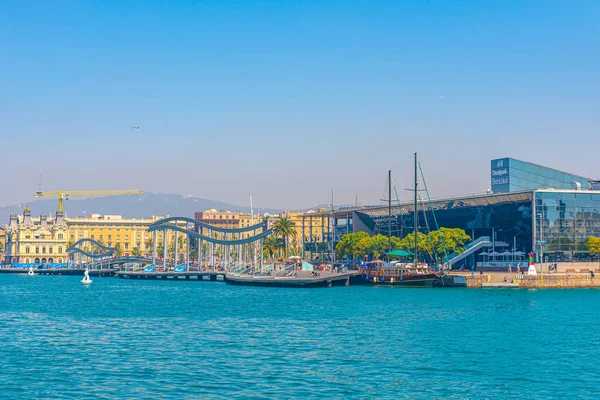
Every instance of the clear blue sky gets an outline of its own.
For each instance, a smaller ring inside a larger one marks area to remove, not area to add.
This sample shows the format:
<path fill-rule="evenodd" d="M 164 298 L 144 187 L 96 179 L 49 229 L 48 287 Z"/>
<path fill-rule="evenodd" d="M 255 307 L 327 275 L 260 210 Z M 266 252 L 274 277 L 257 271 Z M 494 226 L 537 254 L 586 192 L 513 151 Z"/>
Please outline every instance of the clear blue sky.
<path fill-rule="evenodd" d="M 402 164 L 393 170 L 399 189 L 410 186 L 410 154 L 419 151 L 432 196 L 480 192 L 489 187 L 489 159 L 508 155 L 599 179 L 598 152 L 600 141 L 600 3 L 595 1 L 254 1 L 4 1 L 0 2 L 0 132 L 3 162 L 0 205 L 30 201 L 43 168 L 43 189 L 138 188 L 154 192 L 188 194 L 245 205 L 251 192 L 256 206 L 291 208 L 327 203 L 332 187 L 339 203 L 353 203 L 356 191 L 364 203 L 375 203 L 382 195 L 388 166 Z"/>

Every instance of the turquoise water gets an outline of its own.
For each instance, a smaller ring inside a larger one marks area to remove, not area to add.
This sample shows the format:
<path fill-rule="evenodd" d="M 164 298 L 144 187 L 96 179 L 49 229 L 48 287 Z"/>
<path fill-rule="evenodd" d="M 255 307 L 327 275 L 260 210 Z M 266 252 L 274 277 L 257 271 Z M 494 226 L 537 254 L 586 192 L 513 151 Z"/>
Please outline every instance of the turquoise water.
<path fill-rule="evenodd" d="M 308 290 L 234 287 L 212 282 L 151 282 L 96 278 L 90 288 L 79 284 L 80 277 L 0 275 L 0 398 L 250 398 L 600 398 L 600 290 L 520 290 L 414 289 L 347 287 Z"/>

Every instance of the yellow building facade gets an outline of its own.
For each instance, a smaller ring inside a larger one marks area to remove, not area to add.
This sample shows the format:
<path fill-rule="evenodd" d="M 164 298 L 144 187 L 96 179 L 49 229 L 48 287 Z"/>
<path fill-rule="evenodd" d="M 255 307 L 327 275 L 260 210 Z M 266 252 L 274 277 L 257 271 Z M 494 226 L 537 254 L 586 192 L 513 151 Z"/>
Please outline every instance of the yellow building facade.
<path fill-rule="evenodd" d="M 67 248 L 82 239 L 94 239 L 110 247 L 115 247 L 119 249 L 118 253 L 124 255 L 151 255 L 153 247 L 153 235 L 147 231 L 150 225 L 165 217 L 137 218 L 124 218 L 119 215 L 108 215 L 92 214 L 85 217 L 63 218 L 61 214 L 52 219 L 42 215 L 33 219 L 29 209 L 25 208 L 22 215 L 11 215 L 9 224 L 4 231 L 6 238 L 4 261 L 10 263 L 64 263 L 68 261 Z M 171 248 L 175 239 L 175 232 L 168 230 L 167 235 L 167 246 Z M 162 247 L 164 243 L 164 231 L 157 231 L 157 247 Z M 180 249 L 183 245 L 184 235 L 179 235 Z M 185 228 L 186 223 L 181 223 L 181 227 Z"/>
<path fill-rule="evenodd" d="M 22 215 L 11 215 L 9 224 L 6 228 L 5 261 L 11 263 L 63 263 L 67 261 L 67 227 L 64 219 L 60 217 L 52 219 L 43 215 L 33 219 L 30 211 L 26 206 Z"/>

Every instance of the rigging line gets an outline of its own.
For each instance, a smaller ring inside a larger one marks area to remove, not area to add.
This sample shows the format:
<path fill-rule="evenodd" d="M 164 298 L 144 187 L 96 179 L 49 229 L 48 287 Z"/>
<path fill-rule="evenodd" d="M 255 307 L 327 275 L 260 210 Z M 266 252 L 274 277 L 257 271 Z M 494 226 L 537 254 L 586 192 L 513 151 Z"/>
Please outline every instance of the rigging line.
<path fill-rule="evenodd" d="M 411 154 L 399 163 L 395 165 L 391 166 L 390 165 L 390 170 L 392 170 L 402 165 L 413 158 L 413 155 Z"/>
<path fill-rule="evenodd" d="M 427 185 L 425 180 L 423 171 L 420 162 L 419 163 L 419 171 L 420 169 L 422 179 L 428 199 L 429 202 L 429 206 L 432 213 L 435 225 L 438 231 L 439 236 L 444 254 L 444 257 L 447 258 L 448 256 L 446 247 L 443 238 L 441 234 L 440 228 L 435 215 L 432 204 Z"/>
<path fill-rule="evenodd" d="M 400 226 L 399 233 L 399 238 L 403 238 L 404 230 L 404 221 L 402 213 L 402 209 L 397 190 L 395 183 L 393 185 L 397 203 L 398 203 L 399 213 Z"/>

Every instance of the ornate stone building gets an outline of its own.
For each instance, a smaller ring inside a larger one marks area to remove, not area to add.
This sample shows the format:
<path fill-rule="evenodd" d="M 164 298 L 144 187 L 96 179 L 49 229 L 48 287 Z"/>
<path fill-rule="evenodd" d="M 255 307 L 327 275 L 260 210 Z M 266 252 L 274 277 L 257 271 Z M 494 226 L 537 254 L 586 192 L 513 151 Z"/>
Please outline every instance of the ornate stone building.
<path fill-rule="evenodd" d="M 11 215 L 9 224 L 6 229 L 5 261 L 11 263 L 61 263 L 66 262 L 67 258 L 66 247 L 67 249 L 67 234 L 68 228 L 66 223 L 62 214 L 58 215 L 54 218 L 49 218 L 44 215 L 36 218 L 32 218 L 30 209 L 25 207 L 22 215 Z"/>

